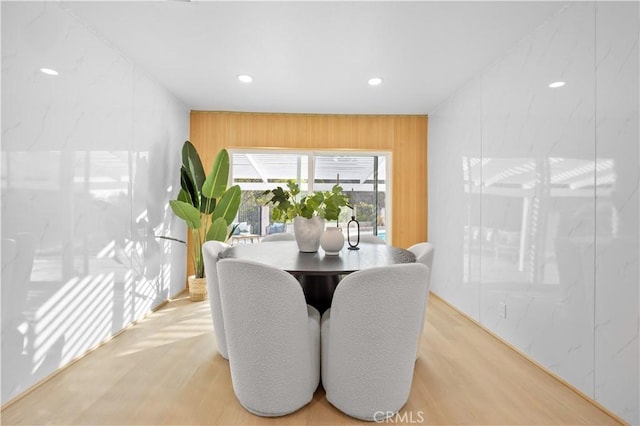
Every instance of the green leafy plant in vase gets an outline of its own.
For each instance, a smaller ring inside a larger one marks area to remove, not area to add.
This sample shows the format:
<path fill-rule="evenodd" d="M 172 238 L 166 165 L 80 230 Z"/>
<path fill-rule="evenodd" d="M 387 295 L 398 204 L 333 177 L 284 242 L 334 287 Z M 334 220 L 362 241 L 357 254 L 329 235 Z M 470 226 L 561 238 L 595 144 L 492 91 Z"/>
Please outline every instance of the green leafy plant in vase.
<path fill-rule="evenodd" d="M 206 175 L 198 152 L 190 142 L 186 141 L 182 147 L 181 184 L 181 189 L 176 200 L 168 201 L 173 213 L 185 222 L 190 232 L 192 245 L 190 256 L 194 266 L 195 275 L 189 278 L 190 295 L 192 301 L 204 300 L 207 296 L 202 248 L 203 243 L 210 240 L 225 241 L 231 236 L 234 230 L 231 225 L 238 212 L 241 198 L 241 191 L 238 184 L 227 188 L 230 163 L 228 152 L 223 149 L 217 154 L 210 173 Z M 187 244 L 185 241 L 163 235 L 163 238 Z"/>
<path fill-rule="evenodd" d="M 263 195 L 267 197 L 265 204 L 272 206 L 272 217 L 275 222 L 282 222 L 293 221 L 295 234 L 299 249 L 303 252 L 317 252 L 320 242 L 320 238 L 324 229 L 325 221 L 338 221 L 341 207 L 349 206 L 349 200 L 339 185 L 334 185 L 330 191 L 317 191 L 300 197 L 300 188 L 296 182 L 288 180 L 286 189 L 279 186 L 274 189 L 265 191 Z"/>

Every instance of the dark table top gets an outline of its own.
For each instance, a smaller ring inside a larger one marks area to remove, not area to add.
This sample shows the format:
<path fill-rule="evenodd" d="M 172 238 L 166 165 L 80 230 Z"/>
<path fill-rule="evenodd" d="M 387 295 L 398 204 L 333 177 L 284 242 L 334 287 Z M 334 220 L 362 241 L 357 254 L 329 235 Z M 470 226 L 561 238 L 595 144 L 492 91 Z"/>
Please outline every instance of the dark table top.
<path fill-rule="evenodd" d="M 415 257 L 413 253 L 407 250 L 387 245 L 366 243 L 359 243 L 360 250 L 348 250 L 347 243 L 337 256 L 326 255 L 322 247 L 315 253 L 304 253 L 300 252 L 295 241 L 274 241 L 254 244 L 242 244 L 230 247 L 220 253 L 220 258 L 238 258 L 266 264 L 294 274 L 313 275 L 345 275 L 363 269 L 380 266 L 388 266 L 394 264 L 415 262 Z"/>

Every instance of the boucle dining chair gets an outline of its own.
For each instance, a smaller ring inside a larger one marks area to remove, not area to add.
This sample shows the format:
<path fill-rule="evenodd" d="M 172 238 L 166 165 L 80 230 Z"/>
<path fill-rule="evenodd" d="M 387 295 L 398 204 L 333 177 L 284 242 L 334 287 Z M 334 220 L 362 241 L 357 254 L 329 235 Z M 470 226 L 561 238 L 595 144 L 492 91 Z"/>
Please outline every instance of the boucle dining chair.
<path fill-rule="evenodd" d="M 300 284 L 292 275 L 267 265 L 241 259 L 223 259 L 218 262 L 218 273 L 233 388 L 237 398 L 243 407 L 252 413 L 261 416 L 281 416 L 295 411 L 310 402 L 319 383 L 320 357 L 320 315 L 316 309 L 307 305 Z"/>
<path fill-rule="evenodd" d="M 415 244 L 408 248 L 409 251 L 413 252 L 416 257 L 416 262 L 425 264 L 429 268 L 429 272 L 431 272 L 434 256 L 434 248 L 433 243 L 425 242 Z"/>
<path fill-rule="evenodd" d="M 412 382 L 416 352 L 425 306 L 427 283 L 424 277 L 428 268 L 422 264 L 412 263 L 365 269 L 346 276 L 337 287 L 334 294 L 331 308 L 323 314 L 321 324 L 322 360 L 322 382 L 329 402 L 343 412 L 358 419 L 379 422 L 394 415 L 407 402 Z"/>
<path fill-rule="evenodd" d="M 277 233 L 273 234 L 270 234 L 263 237 L 262 236 L 261 242 L 278 241 L 288 241 L 295 240 L 295 235 L 291 233 Z"/>
<path fill-rule="evenodd" d="M 228 359 L 228 354 L 224 323 L 220 300 L 220 295 L 217 270 L 218 257 L 220 252 L 229 247 L 227 244 L 217 241 L 208 241 L 203 244 L 202 248 L 204 264 L 208 295 L 211 310 L 211 314 L 218 351 L 223 358 Z"/>
<path fill-rule="evenodd" d="M 428 267 L 428 272 L 426 276 L 427 282 L 427 292 L 425 304 L 425 314 L 428 304 L 430 284 L 430 278 L 434 256 L 434 247 L 432 243 L 426 242 L 418 243 L 408 248 L 416 257 L 416 263 L 421 263 Z M 416 360 L 418 359 L 421 348 L 422 339 L 420 339 L 416 356 Z M 427 319 L 423 319 L 422 326 L 420 334 L 422 335 L 424 328 L 424 322 Z"/>

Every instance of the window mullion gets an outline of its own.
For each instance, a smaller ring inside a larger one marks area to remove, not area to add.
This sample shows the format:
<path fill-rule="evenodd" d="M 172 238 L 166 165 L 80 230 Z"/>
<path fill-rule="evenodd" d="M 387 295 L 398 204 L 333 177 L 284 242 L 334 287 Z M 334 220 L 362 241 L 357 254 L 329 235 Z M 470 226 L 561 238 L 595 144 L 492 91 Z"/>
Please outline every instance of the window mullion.
<path fill-rule="evenodd" d="M 314 191 L 315 169 L 315 162 L 314 155 L 315 154 L 312 153 L 308 154 L 308 193 L 312 193 Z"/>

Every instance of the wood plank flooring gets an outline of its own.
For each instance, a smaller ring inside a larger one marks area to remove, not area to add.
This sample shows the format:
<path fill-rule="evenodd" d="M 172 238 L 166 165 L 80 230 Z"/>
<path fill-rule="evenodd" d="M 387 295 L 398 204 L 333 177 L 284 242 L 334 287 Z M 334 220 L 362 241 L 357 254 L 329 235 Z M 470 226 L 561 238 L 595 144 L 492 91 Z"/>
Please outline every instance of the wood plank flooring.
<path fill-rule="evenodd" d="M 161 425 L 254 425 L 273 424 L 310 425 L 366 423 L 348 417 L 329 404 L 320 387 L 309 405 L 291 415 L 279 418 L 263 418 L 252 415 L 241 407 L 233 393 L 228 362 L 217 353 L 208 302 L 193 303 L 184 296 L 172 302 L 49 380 L 24 397 L 2 410 L 0 420 L 3 425 L 34 425 L 53 424 L 76 425 Z M 433 424 L 551 424 L 555 425 L 618 424 L 616 420 L 499 341 L 436 297 L 431 296 L 410 398 L 394 423 Z"/>

